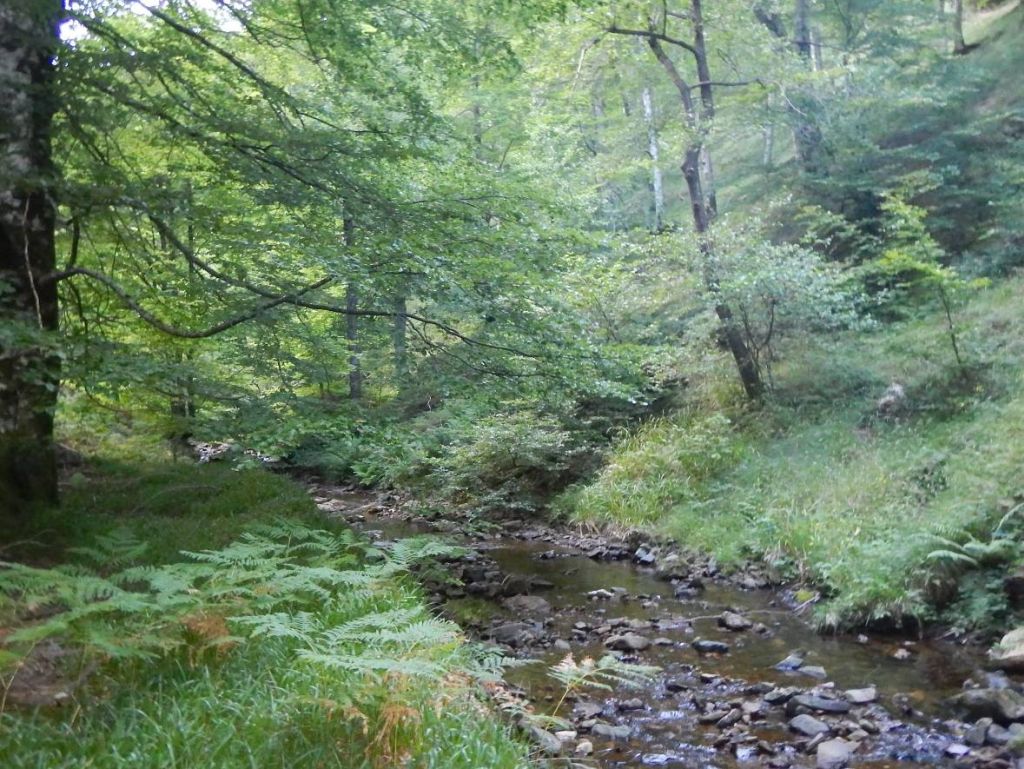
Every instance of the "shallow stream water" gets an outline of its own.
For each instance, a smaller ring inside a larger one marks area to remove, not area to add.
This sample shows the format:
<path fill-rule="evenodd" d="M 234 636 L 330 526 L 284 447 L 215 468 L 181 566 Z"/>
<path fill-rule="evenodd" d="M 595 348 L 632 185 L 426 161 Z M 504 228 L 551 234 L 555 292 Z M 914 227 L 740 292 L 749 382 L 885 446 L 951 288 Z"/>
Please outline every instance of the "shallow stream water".
<path fill-rule="evenodd" d="M 801 753 L 780 712 L 751 724 L 748 743 L 723 745 L 721 728 L 699 722 L 697 705 L 706 700 L 737 708 L 757 697 L 759 684 L 806 689 L 832 684 L 837 691 L 875 686 L 879 697 L 867 715 L 881 725 L 881 733 L 866 741 L 851 763 L 865 767 L 954 766 L 944 749 L 956 740 L 942 722 L 951 716 L 942 704 L 972 675 L 983 675 L 981 651 L 950 643 L 818 634 L 771 590 L 745 590 L 726 582 L 708 581 L 704 590 L 692 598 L 676 598 L 671 584 L 628 562 L 593 560 L 568 547 L 537 540 L 463 538 L 463 542 L 494 561 L 506 575 L 550 584 L 530 592 L 547 600 L 552 610 L 532 616 L 506 606 L 502 600 L 479 597 L 448 598 L 443 610 L 477 630 L 501 621 L 527 622 L 543 628 L 543 640 L 518 652 L 536 661 L 509 670 L 508 681 L 523 690 L 537 712 L 551 714 L 564 689 L 546 671 L 569 652 L 578 660 L 586 656 L 597 658 L 609 653 L 600 636 L 574 627 L 580 622 L 592 628 L 622 618 L 639 621 L 642 635 L 660 642 L 626 658 L 662 668 L 652 683 L 641 689 L 592 690 L 583 697 L 604 710 L 597 718 L 629 729 L 629 738 L 605 739 L 581 733 L 595 748 L 582 765 L 601 767 L 752 767 L 781 765 L 815 766 L 815 756 Z M 422 527 L 370 514 L 357 517 L 356 525 L 373 536 L 392 539 L 423 532 Z M 767 632 L 732 632 L 718 626 L 718 617 L 728 609 L 766 626 Z M 824 679 L 773 667 L 794 650 L 802 650 L 806 664 L 825 668 Z M 699 655 L 690 644 L 698 638 L 728 643 L 728 653 Z M 775 757 L 753 749 L 756 740 L 779 747 Z M 602 589 L 616 593 L 616 599 L 596 600 L 587 593 Z M 573 698 L 568 698 L 556 715 L 573 718 Z M 620 708 L 622 701 L 638 698 L 642 707 Z"/>

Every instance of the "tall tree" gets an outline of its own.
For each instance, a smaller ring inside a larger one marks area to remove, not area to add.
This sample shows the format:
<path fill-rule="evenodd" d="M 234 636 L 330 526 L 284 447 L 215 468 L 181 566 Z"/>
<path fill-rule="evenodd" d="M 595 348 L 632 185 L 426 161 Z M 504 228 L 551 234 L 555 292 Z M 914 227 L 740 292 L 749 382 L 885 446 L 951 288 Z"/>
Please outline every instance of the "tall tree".
<path fill-rule="evenodd" d="M 653 206 L 653 224 L 652 229 L 656 232 L 663 230 L 665 215 L 665 205 L 662 173 L 660 165 L 660 151 L 651 87 L 644 85 L 641 96 L 644 120 L 647 129 L 648 147 L 648 153 L 651 163 L 651 187 Z"/>
<path fill-rule="evenodd" d="M 649 17 L 646 28 L 624 28 L 613 22 L 608 31 L 614 34 L 639 37 L 645 40 L 677 91 L 684 116 L 687 141 L 681 166 L 691 207 L 692 218 L 704 264 L 704 283 L 714 302 L 723 337 L 733 357 L 744 390 L 751 399 L 760 398 L 764 390 L 759 368 L 729 305 L 721 298 L 711 229 L 718 212 L 712 160 L 706 137 L 715 116 L 715 82 L 712 77 L 705 30 L 702 0 L 690 0 L 688 11 L 681 12 L 665 8 L 662 18 Z M 691 83 L 666 50 L 665 44 L 688 53 L 698 82 Z M 688 29 L 688 40 L 667 33 L 669 19 L 681 20 Z"/>
<path fill-rule="evenodd" d="M 0 5 L 0 145 L 3 161 L 0 165 L 0 495 L 11 514 L 20 514 L 31 504 L 56 500 L 56 462 L 53 439 L 53 423 L 59 380 L 59 358 L 53 345 L 58 323 L 57 285 L 51 278 L 56 265 L 55 234 L 57 215 L 54 191 L 57 179 L 51 152 L 51 133 L 56 105 L 53 88 L 57 31 L 62 13 L 61 0 L 1 0 Z"/>

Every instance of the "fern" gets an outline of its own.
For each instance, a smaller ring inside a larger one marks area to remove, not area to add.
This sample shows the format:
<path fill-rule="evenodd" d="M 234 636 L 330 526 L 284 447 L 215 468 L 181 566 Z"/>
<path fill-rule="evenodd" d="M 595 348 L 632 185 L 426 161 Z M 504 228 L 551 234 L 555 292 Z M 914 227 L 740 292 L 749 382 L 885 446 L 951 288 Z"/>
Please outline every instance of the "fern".
<path fill-rule="evenodd" d="M 238 643 L 263 639 L 298 664 L 323 668 L 335 681 L 341 672 L 362 676 L 396 675 L 437 679 L 455 671 L 483 680 L 497 680 L 507 659 L 464 647 L 459 626 L 433 616 L 400 587 L 396 579 L 430 560 L 457 556 L 462 550 L 432 539 L 414 538 L 376 549 L 348 532 L 339 534 L 313 529 L 291 521 L 277 521 L 250 530 L 222 549 L 184 553 L 190 561 L 157 566 L 134 563 L 145 547 L 121 532 L 112 533 L 77 551 L 85 564 L 70 564 L 49 570 L 10 563 L 0 564 L 0 610 L 11 617 L 16 628 L 0 642 L 0 663 L 13 664 L 41 640 L 55 637 L 97 659 L 150 659 L 187 647 L 191 664 L 197 652 L 212 648 L 222 655 Z M 237 638 L 216 624 L 203 625 L 205 616 L 225 620 L 244 632 L 246 638 Z M 121 568 L 105 575 L 96 570 L 116 563 Z M 45 612 L 44 620 L 28 619 Z"/>

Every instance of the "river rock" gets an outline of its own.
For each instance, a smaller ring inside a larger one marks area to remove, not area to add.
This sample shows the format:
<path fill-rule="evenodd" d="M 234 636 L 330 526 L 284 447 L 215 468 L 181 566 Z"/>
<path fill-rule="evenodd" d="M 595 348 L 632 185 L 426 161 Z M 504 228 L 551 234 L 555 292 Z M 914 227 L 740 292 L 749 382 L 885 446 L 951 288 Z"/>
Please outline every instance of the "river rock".
<path fill-rule="evenodd" d="M 801 665 L 797 670 L 799 673 L 820 679 L 823 679 L 827 677 L 827 673 L 824 667 L 812 665 Z"/>
<path fill-rule="evenodd" d="M 619 703 L 618 709 L 621 711 L 632 711 L 643 710 L 645 706 L 642 700 L 638 698 L 632 698 Z"/>
<path fill-rule="evenodd" d="M 955 758 L 961 758 L 967 755 L 971 752 L 971 748 L 961 743 L 951 743 L 945 748 L 944 752 L 949 756 Z"/>
<path fill-rule="evenodd" d="M 990 663 L 997 668 L 1013 672 L 1024 671 L 1024 626 L 1008 632 L 989 652 Z"/>
<path fill-rule="evenodd" d="M 818 744 L 816 755 L 816 764 L 819 769 L 837 769 L 847 764 L 854 753 L 859 747 L 859 743 L 850 741 L 840 738 L 836 738 Z"/>
<path fill-rule="evenodd" d="M 491 640 L 499 644 L 503 644 L 515 648 L 528 643 L 536 639 L 536 633 L 530 624 L 519 622 L 503 623 L 491 628 L 488 634 Z"/>
<path fill-rule="evenodd" d="M 986 743 L 992 745 L 1005 745 L 1009 743 L 1014 735 L 1006 728 L 998 724 L 993 724 L 988 727 L 986 734 Z"/>
<path fill-rule="evenodd" d="M 656 570 L 656 577 L 663 580 L 680 579 L 687 577 L 690 571 L 689 565 L 675 552 L 664 557 L 658 562 Z"/>
<path fill-rule="evenodd" d="M 786 704 L 786 715 L 795 715 L 802 708 L 813 711 L 836 714 L 848 713 L 851 707 L 849 703 L 843 700 L 833 699 L 811 694 L 800 694 L 790 699 Z"/>
<path fill-rule="evenodd" d="M 763 698 L 765 702 L 771 705 L 779 705 L 785 703 L 794 696 L 800 693 L 799 689 L 795 687 L 774 688 L 766 693 Z"/>
<path fill-rule="evenodd" d="M 655 766 L 659 766 L 667 764 L 672 760 L 672 757 L 663 753 L 646 753 L 641 756 L 641 763 L 645 765 Z"/>
<path fill-rule="evenodd" d="M 607 647 L 614 650 L 623 651 L 644 651 L 650 647 L 651 641 L 645 637 L 633 632 L 628 632 L 623 634 L 610 636 L 604 642 Z"/>
<path fill-rule="evenodd" d="M 792 651 L 786 658 L 775 664 L 775 669 L 786 671 L 794 671 L 800 668 L 804 663 L 804 654 L 800 651 Z"/>
<path fill-rule="evenodd" d="M 646 547 L 641 546 L 633 553 L 633 561 L 637 564 L 643 566 L 653 566 L 656 561 L 656 557 L 653 551 Z"/>
<path fill-rule="evenodd" d="M 718 618 L 717 622 L 719 626 L 734 632 L 739 632 L 747 630 L 753 626 L 753 622 L 737 613 L 729 611 L 724 611 Z"/>
<path fill-rule="evenodd" d="M 550 614 L 552 610 L 551 605 L 547 600 L 539 596 L 529 595 L 516 595 L 503 601 L 503 605 L 511 611 L 519 613 L 546 615 Z"/>
<path fill-rule="evenodd" d="M 873 686 L 863 688 L 846 690 L 845 695 L 847 701 L 854 705 L 864 705 L 873 702 L 877 699 L 877 689 Z"/>
<path fill-rule="evenodd" d="M 563 748 L 563 743 L 553 734 L 533 724 L 529 730 L 530 737 L 541 749 L 545 753 L 549 755 L 556 756 L 562 752 Z"/>
<path fill-rule="evenodd" d="M 743 712 L 740 708 L 733 708 L 724 716 L 715 723 L 720 728 L 724 729 L 732 726 L 742 720 Z"/>
<path fill-rule="evenodd" d="M 574 715 L 583 720 L 591 719 L 601 714 L 603 710 L 603 706 L 601 704 L 585 700 L 581 700 L 576 703 L 573 710 Z"/>
<path fill-rule="evenodd" d="M 674 592 L 674 597 L 681 599 L 688 599 L 693 598 L 700 594 L 704 589 L 704 584 L 700 578 L 688 578 L 676 585 Z"/>
<path fill-rule="evenodd" d="M 969 745 L 976 747 L 980 747 L 985 744 L 989 727 L 993 724 L 992 718 L 980 718 L 977 722 L 967 729 L 964 735 L 964 741 Z"/>
<path fill-rule="evenodd" d="M 729 652 L 730 648 L 729 645 L 723 642 L 703 639 L 697 639 L 690 644 L 694 650 L 701 654 L 707 654 L 714 653 L 723 654 Z"/>
<path fill-rule="evenodd" d="M 788 723 L 789 728 L 793 731 L 808 737 L 814 737 L 820 734 L 827 734 L 830 730 L 828 725 L 808 714 L 800 714 L 791 719 Z"/>
<path fill-rule="evenodd" d="M 601 722 L 594 725 L 591 730 L 593 734 L 611 740 L 628 740 L 631 734 L 631 728 L 626 725 L 613 725 Z"/>
<path fill-rule="evenodd" d="M 594 751 L 593 743 L 588 740 L 581 740 L 576 746 L 574 752 L 576 756 L 583 757 L 590 755 Z"/>
<path fill-rule="evenodd" d="M 1007 725 L 1014 722 L 1024 721 L 1024 696 L 1011 689 L 977 689 L 966 691 L 950 699 L 951 704 L 960 711 L 966 714 L 967 718 L 971 720 L 988 717 L 1003 725 Z"/>

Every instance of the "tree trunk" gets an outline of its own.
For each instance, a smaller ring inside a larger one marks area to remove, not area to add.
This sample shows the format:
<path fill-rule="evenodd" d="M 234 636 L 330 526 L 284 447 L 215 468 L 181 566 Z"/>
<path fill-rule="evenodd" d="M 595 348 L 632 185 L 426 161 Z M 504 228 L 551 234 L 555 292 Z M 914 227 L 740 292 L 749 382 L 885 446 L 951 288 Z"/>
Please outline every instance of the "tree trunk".
<path fill-rule="evenodd" d="M 662 172 L 659 163 L 659 151 L 658 138 L 654 114 L 652 95 L 649 86 L 644 86 L 642 93 L 642 101 L 644 120 L 647 129 L 648 141 L 648 153 L 651 160 L 651 164 L 653 207 L 653 231 L 658 232 L 664 228 L 664 196 Z"/>
<path fill-rule="evenodd" d="M 798 115 L 793 132 L 797 155 L 804 170 L 814 174 L 820 170 L 820 154 L 823 137 L 820 129 L 815 122 L 805 115 Z M 809 70 L 814 71 L 815 63 L 809 16 L 810 10 L 810 0 L 795 0 L 794 13 L 794 39 L 793 44 L 798 54 L 804 61 Z M 803 113 L 809 112 L 810 98 L 800 99 L 806 108 Z M 807 95 L 799 92 L 796 97 Z"/>
<path fill-rule="evenodd" d="M 774 159 L 775 129 L 774 123 L 771 122 L 772 112 L 772 98 L 769 92 L 766 102 L 768 120 L 763 129 L 763 141 L 762 164 L 766 171 L 770 171 L 773 165 Z"/>
<path fill-rule="evenodd" d="M 397 296 L 394 303 L 393 347 L 396 382 L 400 391 L 405 387 L 408 370 L 407 341 L 407 299 L 403 292 Z"/>
<path fill-rule="evenodd" d="M 55 104 L 52 83 L 54 54 L 58 43 L 57 26 L 62 14 L 61 0 L 0 0 L 0 150 L 4 159 L 0 166 L 0 511 L 19 518 L 37 505 L 57 502 L 57 476 L 53 429 L 61 363 L 53 347 L 58 326 L 57 284 L 49 277 L 56 267 L 55 231 L 56 207 L 52 192 L 56 172 L 52 162 L 50 135 Z"/>
<path fill-rule="evenodd" d="M 807 61 L 811 61 L 813 56 L 809 16 L 809 0 L 795 0 L 794 15 L 794 45 L 799 55 Z"/>
<path fill-rule="evenodd" d="M 346 317 L 346 338 L 349 355 L 349 371 L 348 375 L 349 389 L 349 398 L 354 401 L 361 400 L 363 379 L 358 341 L 358 316 L 354 314 L 358 307 L 358 290 L 353 282 L 349 282 L 346 287 L 346 309 L 349 313 Z"/>
<path fill-rule="evenodd" d="M 742 385 L 747 396 L 753 400 L 759 399 L 763 394 L 764 388 L 759 369 L 728 304 L 721 300 L 718 277 L 714 269 L 714 251 L 709 235 L 710 224 L 714 213 L 708 209 L 702 186 L 700 173 L 702 149 L 691 145 L 687 150 L 682 169 L 691 203 L 694 226 L 699 238 L 699 246 L 705 268 L 704 280 L 709 292 L 715 299 L 715 312 L 721 324 L 722 334 L 736 364 Z"/>
<path fill-rule="evenodd" d="M 358 309 L 358 290 L 354 281 L 349 281 L 346 287 L 346 331 L 345 335 L 349 354 L 349 371 L 348 375 L 349 389 L 349 398 L 354 401 L 362 400 L 363 373 L 361 368 L 360 351 L 358 341 L 358 315 L 355 314 Z M 355 225 L 351 217 L 346 216 L 343 221 L 343 232 L 344 244 L 348 249 L 353 245 Z"/>
<path fill-rule="evenodd" d="M 691 139 L 685 153 L 681 168 L 687 188 L 695 230 L 698 235 L 700 251 L 703 258 L 706 288 L 715 301 L 715 311 L 721 323 L 722 334 L 734 359 L 741 382 L 748 397 L 757 401 L 763 394 L 764 388 L 759 369 L 727 303 L 722 300 L 719 280 L 716 271 L 714 250 L 710 235 L 711 224 L 717 214 L 717 203 L 713 188 L 711 155 L 705 144 L 705 135 L 715 115 L 714 94 L 703 29 L 702 5 L 700 0 L 691 0 L 690 20 L 693 25 L 693 46 L 686 49 L 693 55 L 699 79 L 700 108 L 694 103 L 692 88 L 663 48 L 657 36 L 647 36 L 648 45 L 678 91 Z M 705 187 L 705 180 L 711 186 Z"/>
<path fill-rule="evenodd" d="M 953 19 L 953 34 L 954 54 L 961 55 L 967 53 L 968 49 L 964 36 L 964 5 L 963 0 L 954 0 Z"/>

